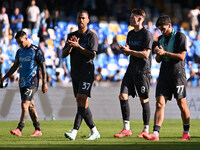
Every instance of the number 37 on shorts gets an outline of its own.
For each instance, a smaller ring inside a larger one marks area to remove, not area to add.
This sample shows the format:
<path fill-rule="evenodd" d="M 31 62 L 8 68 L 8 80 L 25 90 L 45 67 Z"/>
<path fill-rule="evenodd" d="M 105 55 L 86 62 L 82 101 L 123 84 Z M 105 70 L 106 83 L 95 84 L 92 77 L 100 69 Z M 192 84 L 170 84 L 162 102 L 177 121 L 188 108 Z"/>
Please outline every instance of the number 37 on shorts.
<path fill-rule="evenodd" d="M 82 89 L 83 90 L 89 90 L 91 85 L 91 83 L 85 82 L 83 82 Z"/>

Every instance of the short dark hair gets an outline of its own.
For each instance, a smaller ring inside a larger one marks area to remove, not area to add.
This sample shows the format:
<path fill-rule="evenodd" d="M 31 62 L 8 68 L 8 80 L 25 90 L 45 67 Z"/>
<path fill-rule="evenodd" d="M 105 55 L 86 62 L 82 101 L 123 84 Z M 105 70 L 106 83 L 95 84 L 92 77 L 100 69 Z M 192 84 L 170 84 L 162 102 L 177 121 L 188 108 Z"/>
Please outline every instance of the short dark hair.
<path fill-rule="evenodd" d="M 135 9 L 132 9 L 131 13 L 138 15 L 143 17 L 144 20 L 146 17 L 145 11 L 143 9 L 137 8 L 133 8 Z"/>
<path fill-rule="evenodd" d="M 156 27 L 158 27 L 163 25 L 167 25 L 172 22 L 171 21 L 171 20 L 169 16 L 167 15 L 162 15 L 164 16 L 160 16 L 157 20 L 156 23 Z"/>
<path fill-rule="evenodd" d="M 80 10 L 79 10 L 77 14 L 79 14 L 86 13 L 89 18 L 89 14 L 87 10 L 82 9 Z"/>
<path fill-rule="evenodd" d="M 22 29 L 20 32 L 19 30 L 15 36 L 15 39 L 17 39 L 24 36 L 25 35 L 27 35 L 26 32 L 25 33 Z"/>

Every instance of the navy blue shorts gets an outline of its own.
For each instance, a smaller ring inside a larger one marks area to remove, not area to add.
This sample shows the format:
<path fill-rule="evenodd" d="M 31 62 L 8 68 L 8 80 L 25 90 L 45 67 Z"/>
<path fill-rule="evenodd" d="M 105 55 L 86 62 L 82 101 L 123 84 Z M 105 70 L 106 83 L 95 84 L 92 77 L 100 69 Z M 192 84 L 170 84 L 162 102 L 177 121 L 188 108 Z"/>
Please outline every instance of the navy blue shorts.
<path fill-rule="evenodd" d="M 158 78 L 158 82 L 156 88 L 156 97 L 160 96 L 164 96 L 167 97 L 167 100 L 171 100 L 173 94 L 176 99 L 181 99 L 186 97 L 186 77 L 182 76 L 177 76 L 179 77 L 173 76 L 169 76 L 163 75 L 165 76 L 161 76 Z"/>
<path fill-rule="evenodd" d="M 78 94 L 83 94 L 89 96 L 87 97 L 91 97 L 91 90 L 94 79 L 90 79 L 80 80 L 72 79 L 73 89 L 75 98 L 77 95 Z"/>
<path fill-rule="evenodd" d="M 150 81 L 150 76 L 151 78 L 150 74 L 136 74 L 126 73 L 122 81 L 120 92 L 121 93 L 127 93 L 127 94 L 132 96 L 134 98 L 136 96 L 142 97 L 143 98 L 147 98 L 149 97 Z"/>
<path fill-rule="evenodd" d="M 20 87 L 21 100 L 24 101 L 31 101 L 38 88 L 36 87 L 22 87 L 21 89 Z"/>

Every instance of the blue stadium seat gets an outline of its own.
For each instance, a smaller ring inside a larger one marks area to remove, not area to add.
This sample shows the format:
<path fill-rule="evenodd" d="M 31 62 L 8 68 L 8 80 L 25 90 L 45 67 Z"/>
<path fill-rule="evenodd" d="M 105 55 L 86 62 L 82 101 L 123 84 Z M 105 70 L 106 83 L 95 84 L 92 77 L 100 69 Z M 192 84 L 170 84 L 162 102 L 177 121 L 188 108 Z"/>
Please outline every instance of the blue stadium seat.
<path fill-rule="evenodd" d="M 98 31 L 99 27 L 99 24 L 95 22 L 96 23 L 90 23 L 88 26 L 89 29 L 93 30 Z"/>
<path fill-rule="evenodd" d="M 97 57 L 97 63 L 99 66 L 98 67 L 104 68 L 103 67 L 107 66 L 108 60 L 107 55 L 104 53 L 100 53 L 102 54 L 98 54 Z"/>
<path fill-rule="evenodd" d="M 62 31 L 66 30 L 67 24 L 67 22 L 61 21 L 59 21 L 58 24 L 58 28 Z"/>
<path fill-rule="evenodd" d="M 39 29 L 34 28 L 32 31 L 32 36 L 34 34 L 38 35 L 38 33 Z"/>
<path fill-rule="evenodd" d="M 129 27 L 128 29 L 128 24 L 125 22 L 119 22 L 119 26 L 120 30 L 119 29 L 118 34 L 123 34 L 127 35 L 128 31 Z"/>
<path fill-rule="evenodd" d="M 123 54 L 120 54 L 118 60 L 118 64 L 120 67 L 121 68 L 127 68 L 127 67 L 129 63 L 128 57 Z"/>

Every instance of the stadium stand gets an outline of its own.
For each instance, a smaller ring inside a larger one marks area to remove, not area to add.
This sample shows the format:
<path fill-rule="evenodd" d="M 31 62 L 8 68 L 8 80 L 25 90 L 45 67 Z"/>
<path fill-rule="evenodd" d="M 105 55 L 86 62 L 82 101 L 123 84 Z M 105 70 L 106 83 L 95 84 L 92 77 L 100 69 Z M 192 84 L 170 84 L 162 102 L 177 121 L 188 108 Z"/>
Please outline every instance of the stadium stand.
<path fill-rule="evenodd" d="M 186 69 L 187 79 L 190 75 L 190 68 L 188 64 L 190 63 L 193 71 L 197 72 L 198 70 L 199 64 L 195 63 L 193 57 L 195 51 L 192 43 L 196 38 L 197 32 L 189 30 L 189 24 L 187 18 L 187 13 L 190 11 L 189 6 L 192 7 L 188 1 L 184 1 L 186 4 L 182 4 L 177 0 L 173 1 L 169 0 L 137 0 L 132 2 L 125 0 L 126 5 L 118 4 L 121 2 L 118 2 L 117 7 L 126 7 L 127 12 L 126 12 L 129 17 L 129 13 L 132 7 L 143 7 L 147 13 L 147 19 L 151 20 L 155 29 L 155 22 L 158 16 L 165 13 L 171 15 L 173 20 L 173 26 L 176 30 L 184 32 L 188 39 L 188 50 L 186 58 Z M 62 5 L 69 2 L 61 0 L 55 5 L 60 11 L 60 19 L 56 21 L 56 26 L 47 30 L 49 36 L 47 40 L 45 40 L 46 48 L 47 53 L 45 53 L 48 65 L 47 70 L 49 75 L 53 77 L 51 78 L 56 81 L 56 70 L 60 72 L 60 78 L 64 81 L 65 76 L 62 68 L 56 68 L 53 54 L 49 51 L 53 50 L 55 54 L 55 52 L 60 43 L 60 41 L 63 37 L 66 40 L 69 33 L 77 29 L 77 26 L 75 22 L 74 12 L 73 10 L 71 14 L 64 10 Z M 129 19 L 119 20 L 116 12 L 113 10 L 109 17 L 106 13 L 107 9 L 103 15 L 101 10 L 96 10 L 98 11 L 89 12 L 91 15 L 91 22 L 87 27 L 96 33 L 99 39 L 99 44 L 100 46 L 106 37 L 110 45 L 112 42 L 114 37 L 116 36 L 118 44 L 125 45 L 128 31 L 132 29 L 129 25 Z M 106 81 L 106 79 L 114 74 L 119 69 L 123 75 L 128 65 L 129 57 L 127 57 L 122 54 L 117 55 L 113 54 L 108 54 L 102 53 L 98 54 L 94 61 L 95 64 L 95 68 L 102 68 L 103 81 Z M 3 55 L 5 60 L 3 64 L 2 71 L 4 75 L 11 65 L 14 60 L 14 57 L 17 50 L 19 48 L 13 36 L 8 44 L 1 45 Z M 38 36 L 39 28 L 31 30 L 27 28 L 25 21 L 23 30 L 27 33 L 30 39 L 35 45 L 39 45 L 40 39 Z M 151 71 L 152 75 L 152 81 L 155 85 L 159 72 L 159 64 L 155 63 L 154 55 L 152 58 L 152 67 Z M 24 5 L 28 3 L 23 0 L 17 3 L 22 13 L 26 17 Z M 3 2 L 1 0 L 0 6 L 7 6 L 8 14 L 10 18 L 12 10 L 11 7 L 10 9 L 7 1 Z M 54 12 L 50 2 L 44 0 L 43 3 L 46 3 L 50 11 L 50 12 Z M 70 62 L 67 58 L 66 63 L 67 69 L 70 70 Z M 41 10 L 42 7 L 40 1 L 36 1 L 38 5 Z M 193 3 L 193 5 L 198 5 L 198 3 Z M 51 67 L 49 67 L 49 62 L 51 63 Z M 78 0 L 73 1 L 78 2 Z M 102 0 L 102 5 L 104 2 Z M 53 26 L 51 22 L 51 27 Z M 74 6 L 71 8 L 74 9 Z M 80 6 L 77 6 L 78 9 Z"/>

